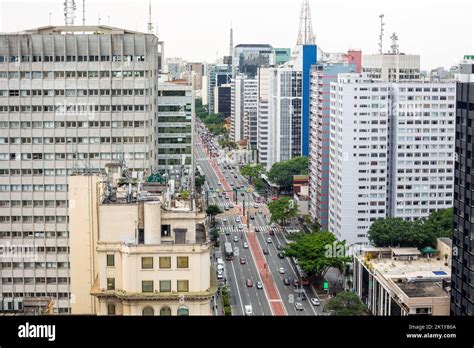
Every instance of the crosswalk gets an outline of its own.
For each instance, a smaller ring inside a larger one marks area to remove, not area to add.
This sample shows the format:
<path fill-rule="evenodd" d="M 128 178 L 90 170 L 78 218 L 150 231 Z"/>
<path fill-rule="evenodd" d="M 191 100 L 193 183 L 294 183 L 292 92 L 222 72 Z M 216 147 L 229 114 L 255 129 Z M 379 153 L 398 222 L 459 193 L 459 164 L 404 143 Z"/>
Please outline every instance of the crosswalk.
<path fill-rule="evenodd" d="M 227 233 L 225 232 L 232 233 L 241 232 L 244 230 L 238 230 L 240 229 L 236 226 L 219 226 L 219 229 L 221 233 Z"/>
<path fill-rule="evenodd" d="M 234 201 L 231 202 L 229 199 L 227 202 L 214 202 L 211 204 L 216 205 L 221 208 L 225 208 L 225 207 L 230 205 L 231 203 L 234 207 L 236 205 Z M 252 208 L 258 207 L 256 208 L 264 207 L 265 205 L 265 203 L 249 203 L 251 204 L 246 203 L 246 208 L 248 208 L 250 206 Z M 243 203 L 239 202 L 239 206 L 242 206 L 242 204 Z"/>
<path fill-rule="evenodd" d="M 283 232 L 283 230 L 282 228 L 278 226 L 276 227 L 272 227 L 268 225 L 264 225 L 260 226 L 254 226 L 256 232 L 267 232 L 267 233 L 273 230 L 275 232 Z"/>

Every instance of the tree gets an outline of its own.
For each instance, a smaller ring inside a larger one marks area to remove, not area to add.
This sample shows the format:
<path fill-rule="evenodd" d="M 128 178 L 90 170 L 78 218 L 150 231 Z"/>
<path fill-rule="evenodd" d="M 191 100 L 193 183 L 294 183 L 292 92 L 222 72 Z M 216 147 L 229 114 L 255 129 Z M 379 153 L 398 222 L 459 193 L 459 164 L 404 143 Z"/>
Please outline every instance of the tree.
<path fill-rule="evenodd" d="M 196 177 L 195 175 L 195 186 L 197 189 L 201 189 L 205 182 L 205 177 L 201 175 L 197 175 Z"/>
<path fill-rule="evenodd" d="M 331 312 L 331 315 L 338 316 L 357 316 L 368 315 L 368 308 L 362 302 L 357 295 L 349 291 L 344 291 L 339 293 L 328 301 L 325 307 L 325 310 Z"/>
<path fill-rule="evenodd" d="M 261 178 L 260 177 L 260 176 L 264 171 L 264 169 L 262 165 L 258 164 L 248 164 L 244 166 L 240 169 L 240 173 L 244 176 L 248 177 L 251 183 L 253 183 L 255 179 Z"/>
<path fill-rule="evenodd" d="M 283 197 L 279 199 L 272 201 L 268 204 L 268 208 L 271 214 L 271 221 L 280 223 L 285 224 L 287 219 L 297 216 L 298 212 L 298 208 L 296 204 L 288 197 Z"/>
<path fill-rule="evenodd" d="M 268 178 L 274 183 L 287 190 L 291 189 L 293 185 L 293 175 L 307 175 L 309 170 L 309 159 L 306 157 L 296 157 L 287 161 L 274 163 L 272 167 L 268 173 Z"/>
<path fill-rule="evenodd" d="M 190 198 L 190 194 L 189 191 L 184 190 L 182 191 L 181 191 L 179 195 L 180 195 L 180 197 L 186 200 Z"/>
<path fill-rule="evenodd" d="M 297 258 L 300 266 L 305 272 L 316 277 L 317 281 L 321 281 L 329 268 L 334 267 L 343 270 L 346 264 L 352 259 L 345 255 L 345 241 L 338 241 L 332 233 L 325 231 L 326 232 L 306 233 L 295 234 L 294 241 L 285 248 L 286 255 Z"/>
<path fill-rule="evenodd" d="M 420 219 L 413 221 L 406 221 L 400 218 L 388 218 L 376 220 L 371 226 L 368 233 L 368 237 L 372 244 L 378 247 L 413 247 L 422 248 L 427 246 L 436 247 L 436 238 L 445 237 L 452 237 L 453 231 L 453 210 L 450 208 L 433 212 L 426 218 Z"/>
<path fill-rule="evenodd" d="M 311 232 L 319 232 L 319 231 L 321 227 L 319 223 L 310 216 L 312 215 L 306 214 L 302 217 L 303 222 Z"/>
<path fill-rule="evenodd" d="M 212 221 L 215 221 L 215 216 L 218 214 L 222 213 L 221 209 L 216 205 L 209 205 L 206 210 L 206 214 L 209 216 L 210 216 Z"/>

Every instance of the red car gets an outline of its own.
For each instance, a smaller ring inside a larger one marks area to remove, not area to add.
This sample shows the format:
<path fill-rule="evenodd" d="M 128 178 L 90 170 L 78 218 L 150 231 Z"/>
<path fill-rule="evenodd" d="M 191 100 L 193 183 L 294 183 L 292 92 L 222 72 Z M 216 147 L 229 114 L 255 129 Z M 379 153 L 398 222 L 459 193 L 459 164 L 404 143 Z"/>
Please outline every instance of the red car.
<path fill-rule="evenodd" d="M 253 287 L 253 283 L 251 279 L 247 279 L 246 284 L 247 287 Z"/>

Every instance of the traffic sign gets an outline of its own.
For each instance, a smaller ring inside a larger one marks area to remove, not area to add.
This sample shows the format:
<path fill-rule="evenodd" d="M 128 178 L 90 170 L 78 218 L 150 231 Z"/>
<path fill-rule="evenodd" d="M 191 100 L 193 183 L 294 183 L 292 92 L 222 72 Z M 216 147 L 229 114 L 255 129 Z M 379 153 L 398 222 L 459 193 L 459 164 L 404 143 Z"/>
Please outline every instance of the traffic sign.
<path fill-rule="evenodd" d="M 326 291 L 329 287 L 328 286 L 328 282 L 324 282 L 324 288 Z"/>

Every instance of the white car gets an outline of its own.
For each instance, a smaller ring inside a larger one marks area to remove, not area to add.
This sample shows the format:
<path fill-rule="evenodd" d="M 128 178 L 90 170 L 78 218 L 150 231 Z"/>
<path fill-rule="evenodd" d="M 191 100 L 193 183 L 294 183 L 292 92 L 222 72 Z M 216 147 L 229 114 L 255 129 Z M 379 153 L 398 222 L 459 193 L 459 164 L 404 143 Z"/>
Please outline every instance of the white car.
<path fill-rule="evenodd" d="M 233 242 L 238 242 L 239 241 L 239 237 L 238 236 L 234 236 L 233 240 L 235 241 Z"/>
<path fill-rule="evenodd" d="M 228 221 L 227 218 L 224 217 L 222 220 L 222 222 L 227 222 Z"/>
<path fill-rule="evenodd" d="M 218 273 L 217 275 L 217 279 L 223 279 L 223 274 L 222 273 Z"/>
<path fill-rule="evenodd" d="M 269 236 L 267 239 L 267 243 L 272 243 L 272 240 Z"/>
<path fill-rule="evenodd" d="M 319 299 L 315 298 L 311 298 L 310 301 L 314 306 L 319 306 L 320 304 L 320 303 Z"/>
<path fill-rule="evenodd" d="M 247 249 L 248 247 L 249 249 L 249 246 L 247 242 L 244 242 L 243 244 L 243 248 Z"/>
<path fill-rule="evenodd" d="M 282 274 L 286 273 L 285 272 L 285 268 L 281 267 L 279 269 L 279 273 Z"/>
<path fill-rule="evenodd" d="M 299 311 L 303 311 L 304 309 L 303 305 L 301 305 L 303 304 L 299 302 L 295 302 L 295 309 Z"/>

